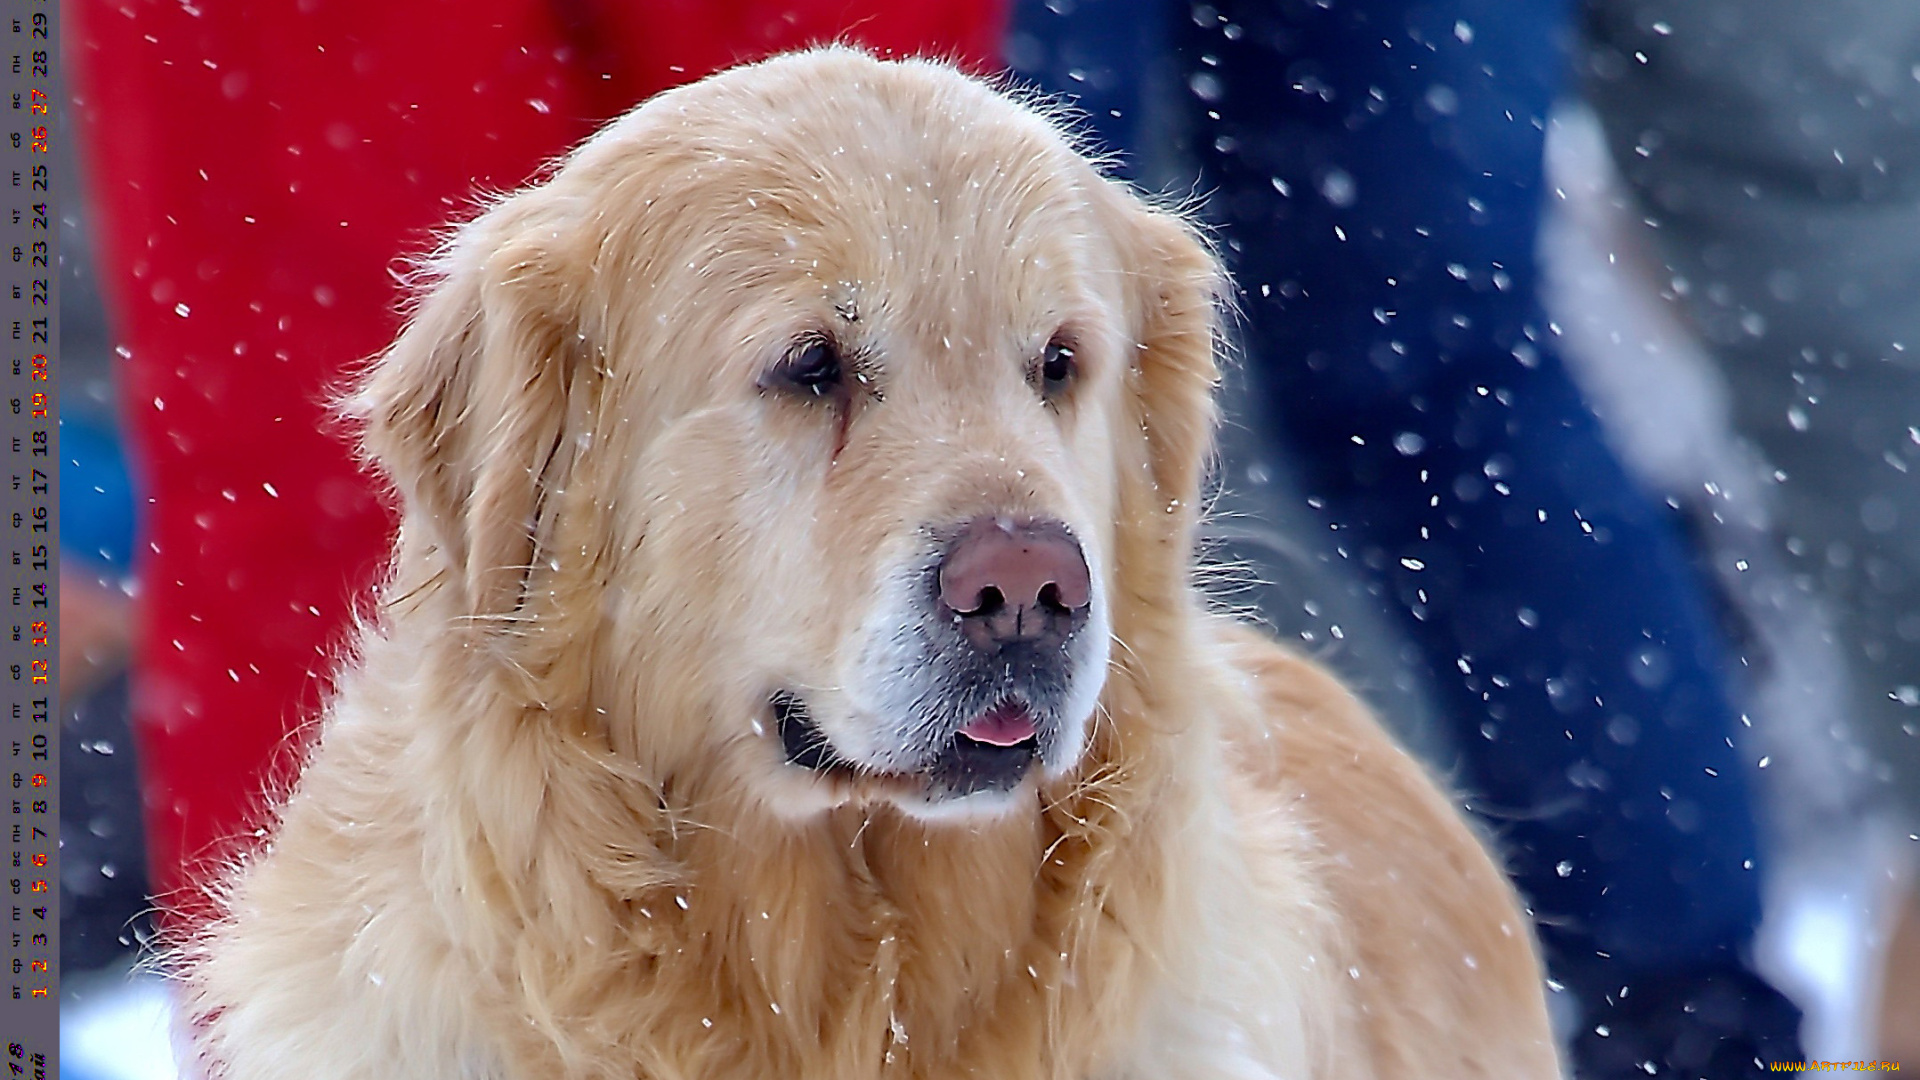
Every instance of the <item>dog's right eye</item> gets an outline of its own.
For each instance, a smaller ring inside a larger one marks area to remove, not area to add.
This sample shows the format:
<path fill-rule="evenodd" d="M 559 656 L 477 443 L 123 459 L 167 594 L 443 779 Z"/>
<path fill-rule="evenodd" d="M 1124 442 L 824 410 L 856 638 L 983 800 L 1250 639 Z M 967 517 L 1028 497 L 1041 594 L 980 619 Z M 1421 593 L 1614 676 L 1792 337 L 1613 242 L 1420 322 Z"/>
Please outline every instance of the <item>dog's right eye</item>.
<path fill-rule="evenodd" d="M 829 397 L 838 393 L 844 382 L 844 365 L 837 349 L 831 341 L 823 338 L 808 338 L 799 342 L 761 381 L 762 386 L 782 389 L 809 397 Z"/>

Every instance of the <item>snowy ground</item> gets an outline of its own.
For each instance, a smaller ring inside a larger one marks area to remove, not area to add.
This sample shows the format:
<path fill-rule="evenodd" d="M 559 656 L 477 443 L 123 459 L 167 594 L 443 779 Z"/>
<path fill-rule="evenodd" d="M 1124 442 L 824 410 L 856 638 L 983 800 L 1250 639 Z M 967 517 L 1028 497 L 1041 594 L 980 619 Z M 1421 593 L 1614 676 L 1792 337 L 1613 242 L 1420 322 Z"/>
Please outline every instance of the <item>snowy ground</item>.
<path fill-rule="evenodd" d="M 168 988 L 154 976 L 130 977 L 123 967 L 89 973 L 66 981 L 61 1002 L 60 1063 L 62 1080 L 174 1080 L 178 1075 L 170 1042 L 172 1015 Z"/>

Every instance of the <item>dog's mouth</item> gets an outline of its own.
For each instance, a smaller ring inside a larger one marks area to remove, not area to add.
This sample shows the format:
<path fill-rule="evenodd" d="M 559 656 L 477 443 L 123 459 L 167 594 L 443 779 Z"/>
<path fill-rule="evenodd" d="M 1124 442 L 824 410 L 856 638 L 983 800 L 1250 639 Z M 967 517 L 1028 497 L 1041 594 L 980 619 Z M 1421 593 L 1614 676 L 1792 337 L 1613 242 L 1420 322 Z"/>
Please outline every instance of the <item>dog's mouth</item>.
<path fill-rule="evenodd" d="M 1009 696 L 959 727 L 926 763 L 912 772 L 891 772 L 864 767 L 843 757 L 813 718 L 804 700 L 790 691 L 778 691 L 769 698 L 786 763 L 835 779 L 878 781 L 884 790 L 912 786 L 923 797 L 942 800 L 989 792 L 1007 792 L 1019 786 L 1040 755 L 1041 723 L 1027 703 Z"/>

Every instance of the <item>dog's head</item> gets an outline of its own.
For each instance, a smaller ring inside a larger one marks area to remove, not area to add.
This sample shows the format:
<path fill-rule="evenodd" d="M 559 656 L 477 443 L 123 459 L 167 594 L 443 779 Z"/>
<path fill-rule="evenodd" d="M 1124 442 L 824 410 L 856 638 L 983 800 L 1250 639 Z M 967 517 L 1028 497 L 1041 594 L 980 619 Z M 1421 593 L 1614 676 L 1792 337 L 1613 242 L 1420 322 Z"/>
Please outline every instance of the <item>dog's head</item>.
<path fill-rule="evenodd" d="M 885 62 L 838 47 L 776 59 L 660 95 L 587 142 L 542 184 L 495 203 L 445 246 L 408 329 L 372 370 L 357 398 L 369 449 L 407 500 L 405 532 L 442 574 L 465 652 L 533 680 L 528 697 L 550 707 L 566 699 L 601 719 L 614 746 L 664 777 L 706 770 L 791 816 L 849 800 L 889 800 L 918 815 L 1011 806 L 1034 777 L 1063 777 L 1079 765 L 1131 613 L 1183 605 L 1198 477 L 1210 433 L 1216 264 L 1186 223 L 1101 177 L 1047 116 L 934 62 Z"/>

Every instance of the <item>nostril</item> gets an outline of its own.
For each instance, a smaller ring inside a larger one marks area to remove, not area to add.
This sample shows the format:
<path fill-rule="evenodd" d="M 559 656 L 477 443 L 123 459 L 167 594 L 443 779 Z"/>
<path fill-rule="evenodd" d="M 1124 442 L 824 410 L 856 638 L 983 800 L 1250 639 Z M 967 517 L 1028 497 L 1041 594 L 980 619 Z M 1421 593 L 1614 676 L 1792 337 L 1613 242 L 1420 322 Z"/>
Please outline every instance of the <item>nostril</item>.
<path fill-rule="evenodd" d="M 988 616 L 995 614 L 1005 606 L 1006 600 L 1004 595 L 996 585 L 984 585 L 974 594 L 974 606 L 964 608 L 953 604 L 949 604 L 956 615 L 965 617 Z"/>
<path fill-rule="evenodd" d="M 1005 606 L 1006 601 L 1004 596 L 998 587 L 989 585 L 982 588 L 978 594 L 976 607 L 960 614 L 987 616 L 994 614 Z"/>
<path fill-rule="evenodd" d="M 1059 585 L 1055 582 L 1049 581 L 1043 585 L 1038 594 L 1037 601 L 1040 607 L 1054 613 L 1068 613 L 1071 609 L 1061 601 L 1061 591 Z"/>

